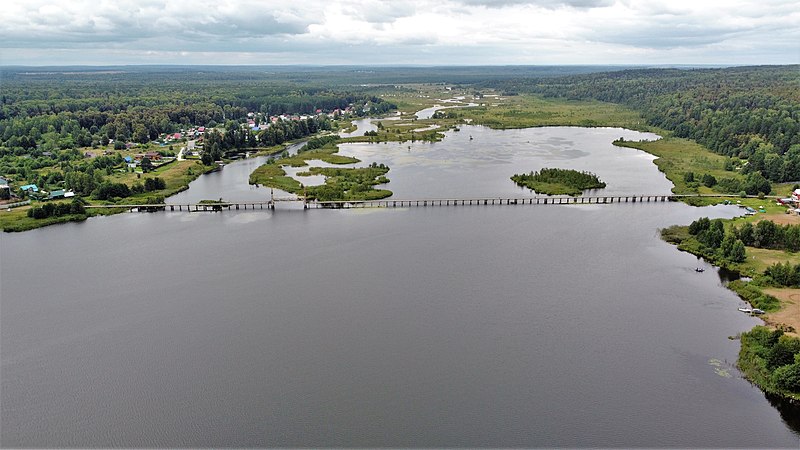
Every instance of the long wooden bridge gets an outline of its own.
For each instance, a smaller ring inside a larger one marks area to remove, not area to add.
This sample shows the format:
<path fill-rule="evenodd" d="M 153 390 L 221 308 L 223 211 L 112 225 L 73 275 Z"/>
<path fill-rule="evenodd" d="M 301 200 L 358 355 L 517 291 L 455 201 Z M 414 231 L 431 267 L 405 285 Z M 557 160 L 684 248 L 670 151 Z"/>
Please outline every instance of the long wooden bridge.
<path fill-rule="evenodd" d="M 689 197 L 718 197 L 739 198 L 739 195 L 693 194 L 659 194 L 652 195 L 579 196 L 575 197 L 559 196 L 511 197 L 439 198 L 404 199 L 309 201 L 303 198 L 273 198 L 263 201 L 232 201 L 189 203 L 128 204 L 104 205 L 87 205 L 86 208 L 126 209 L 142 212 L 167 211 L 205 212 L 213 212 L 229 210 L 274 210 L 277 203 L 287 203 L 302 204 L 304 209 L 394 208 L 456 206 L 524 205 L 566 205 L 589 204 L 638 203 L 648 203 L 674 201 Z"/>

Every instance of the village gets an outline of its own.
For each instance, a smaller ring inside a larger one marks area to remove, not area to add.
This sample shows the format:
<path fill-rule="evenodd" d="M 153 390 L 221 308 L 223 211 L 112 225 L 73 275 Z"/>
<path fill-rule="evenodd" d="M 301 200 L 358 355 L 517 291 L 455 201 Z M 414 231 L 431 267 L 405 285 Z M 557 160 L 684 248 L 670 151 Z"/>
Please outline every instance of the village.
<path fill-rule="evenodd" d="M 202 154 L 205 134 L 213 130 L 224 133 L 224 127 L 218 125 L 213 127 L 193 125 L 172 133 L 161 133 L 157 139 L 144 144 L 133 142 L 118 142 L 110 138 L 105 148 L 81 148 L 83 159 L 88 160 L 100 157 L 121 157 L 121 163 L 114 166 L 113 171 L 136 173 L 137 177 L 177 161 L 190 160 L 199 160 Z M 31 200 L 40 201 L 56 200 L 75 197 L 76 193 L 66 185 L 64 180 L 44 186 L 34 183 L 18 184 L 12 175 L 0 174 L 0 208 L 9 209 L 30 204 Z M 242 130 L 247 130 L 255 134 L 266 130 L 272 125 L 282 121 L 301 121 L 313 118 L 327 118 L 335 120 L 351 114 L 353 107 L 349 106 L 342 109 L 337 108 L 327 113 L 318 108 L 313 115 L 304 114 L 300 115 L 296 114 L 266 115 L 258 112 L 249 112 L 239 125 Z M 55 158 L 53 152 L 41 152 L 42 157 Z M 224 161 L 216 161 L 221 166 Z"/>

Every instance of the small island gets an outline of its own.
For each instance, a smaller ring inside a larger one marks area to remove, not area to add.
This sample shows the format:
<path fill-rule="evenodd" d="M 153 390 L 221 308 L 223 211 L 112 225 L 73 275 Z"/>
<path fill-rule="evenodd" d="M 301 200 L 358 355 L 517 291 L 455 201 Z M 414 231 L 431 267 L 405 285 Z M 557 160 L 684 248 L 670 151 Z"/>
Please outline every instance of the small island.
<path fill-rule="evenodd" d="M 565 195 L 576 196 L 581 194 L 584 190 L 593 189 L 605 188 L 606 184 L 600 180 L 595 174 L 588 172 L 581 172 L 571 169 L 547 168 L 543 168 L 539 171 L 526 174 L 515 174 L 511 178 L 517 185 L 531 189 L 539 193 L 550 195 Z"/>
<path fill-rule="evenodd" d="M 373 163 L 366 167 L 345 168 L 331 167 L 311 167 L 305 171 L 298 173 L 299 176 L 320 175 L 325 176 L 325 183 L 318 186 L 305 186 L 298 180 L 287 175 L 282 166 L 302 167 L 307 165 L 309 160 L 320 160 L 336 165 L 359 163 L 359 159 L 338 154 L 338 136 L 333 135 L 309 140 L 305 147 L 293 156 L 286 156 L 279 159 L 270 158 L 267 163 L 259 167 L 250 175 L 249 183 L 280 189 L 293 194 L 303 194 L 307 200 L 330 201 L 365 200 L 374 200 L 392 196 L 392 191 L 384 189 L 374 189 L 378 185 L 387 184 L 390 180 L 384 176 L 390 169 L 383 164 Z"/>

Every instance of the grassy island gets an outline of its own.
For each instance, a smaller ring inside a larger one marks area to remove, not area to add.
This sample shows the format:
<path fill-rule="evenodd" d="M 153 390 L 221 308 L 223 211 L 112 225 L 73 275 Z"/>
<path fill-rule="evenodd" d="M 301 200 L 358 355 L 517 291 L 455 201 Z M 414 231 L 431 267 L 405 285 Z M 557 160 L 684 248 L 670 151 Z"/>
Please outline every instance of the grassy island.
<path fill-rule="evenodd" d="M 326 184 L 318 186 L 304 186 L 297 180 L 287 175 L 282 166 L 302 167 L 308 165 L 307 161 L 318 160 L 337 165 L 359 163 L 359 159 L 338 154 L 338 136 L 326 136 L 309 141 L 305 148 L 296 155 L 277 159 L 271 159 L 265 164 L 256 169 L 249 177 L 249 183 L 262 185 L 283 190 L 295 194 L 303 194 L 310 200 L 330 201 L 341 200 L 373 200 L 391 196 L 393 192 L 383 189 L 374 189 L 375 185 L 388 183 L 389 181 L 385 176 L 390 169 L 382 164 L 372 163 L 369 167 L 349 168 L 333 168 L 311 167 L 307 170 L 298 174 L 302 176 L 315 175 L 322 175 L 326 177 Z"/>
<path fill-rule="evenodd" d="M 600 180 L 595 174 L 588 172 L 581 172 L 570 169 L 544 168 L 537 172 L 531 172 L 528 174 L 515 174 L 511 178 L 517 185 L 529 188 L 539 193 L 550 195 L 560 195 L 564 194 L 573 196 L 580 195 L 584 190 L 593 189 L 605 188 L 606 184 Z"/>

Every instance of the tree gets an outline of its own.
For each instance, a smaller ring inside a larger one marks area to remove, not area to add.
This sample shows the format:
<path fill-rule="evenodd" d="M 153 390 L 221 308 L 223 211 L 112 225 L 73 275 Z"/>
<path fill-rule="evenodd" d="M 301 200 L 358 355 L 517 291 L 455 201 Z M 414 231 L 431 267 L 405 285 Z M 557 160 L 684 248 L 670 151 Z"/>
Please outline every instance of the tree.
<path fill-rule="evenodd" d="M 754 228 L 750 222 L 745 222 L 741 227 L 735 230 L 738 238 L 742 241 L 744 245 L 752 245 L 754 241 Z"/>
<path fill-rule="evenodd" d="M 688 228 L 688 232 L 692 235 L 697 235 L 702 232 L 709 229 L 711 224 L 709 217 L 703 217 L 696 220 L 691 223 Z"/>
<path fill-rule="evenodd" d="M 775 243 L 778 232 L 778 227 L 774 222 L 767 220 L 760 220 L 754 228 L 753 237 L 753 243 L 755 247 L 764 248 L 769 248 Z"/>
<path fill-rule="evenodd" d="M 800 358 L 795 354 L 795 363 L 778 367 L 773 373 L 771 379 L 779 389 L 794 392 L 800 392 Z"/>
<path fill-rule="evenodd" d="M 784 245 L 787 250 L 791 252 L 795 252 L 800 250 L 800 226 L 789 226 L 785 229 L 784 236 Z"/>
<path fill-rule="evenodd" d="M 741 240 L 737 239 L 733 244 L 731 248 L 729 259 L 734 262 L 744 262 L 746 259 L 746 253 L 744 244 Z"/>
<path fill-rule="evenodd" d="M 722 221 L 717 219 L 718 220 L 711 221 L 711 225 L 709 229 L 702 233 L 698 236 L 699 240 L 709 247 L 714 248 L 719 248 L 723 240 L 725 235 L 723 226 Z"/>
<path fill-rule="evenodd" d="M 800 353 L 800 339 L 794 339 L 788 336 L 781 336 L 776 344 L 769 351 L 766 362 L 769 369 L 774 369 L 781 366 L 793 364 L 795 359 L 796 354 Z"/>
<path fill-rule="evenodd" d="M 153 166 L 151 161 L 148 157 L 144 157 L 141 161 L 141 167 L 144 174 L 153 170 Z"/>

